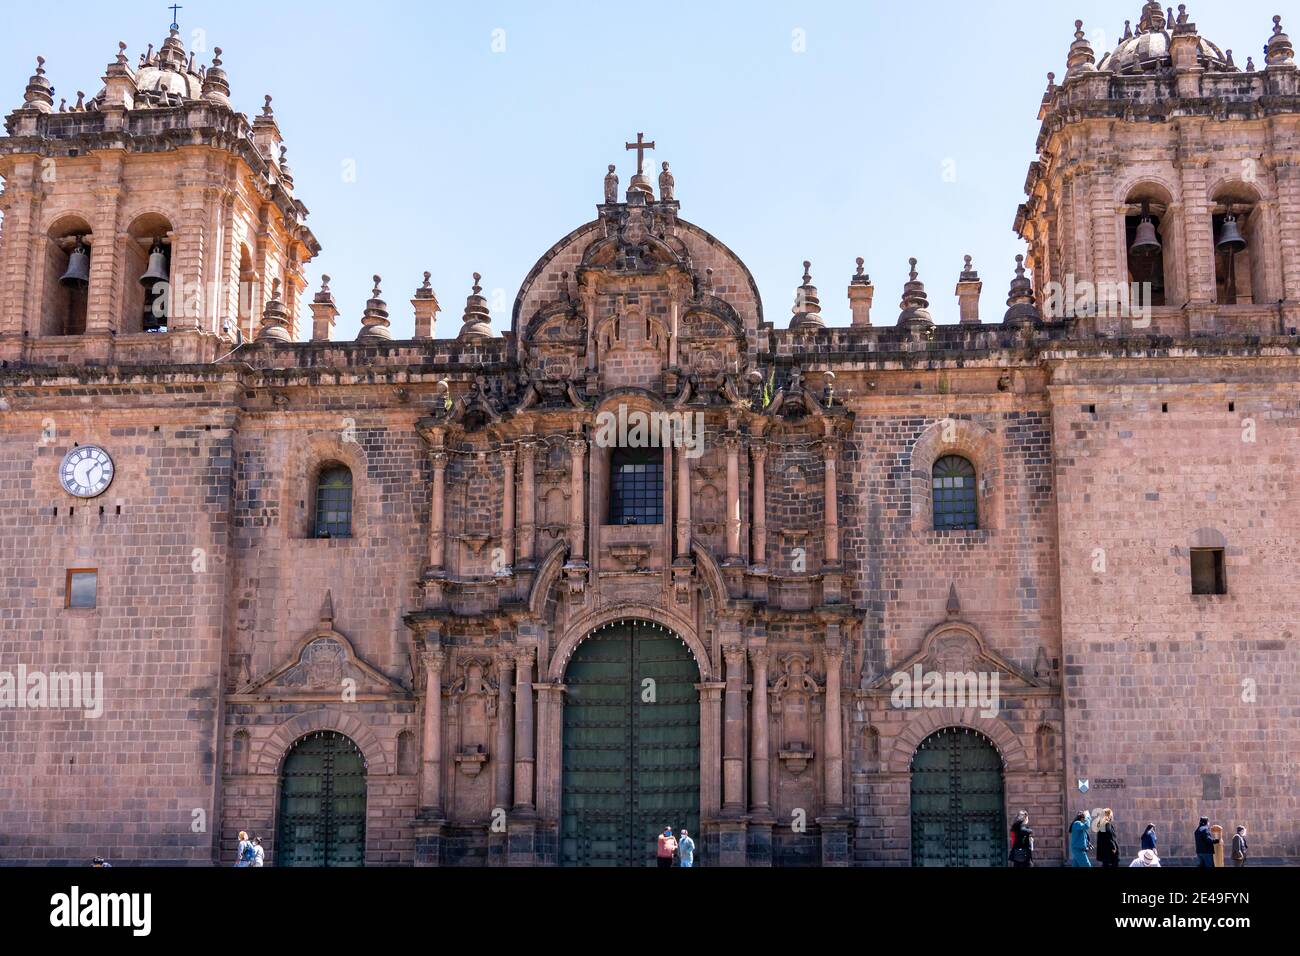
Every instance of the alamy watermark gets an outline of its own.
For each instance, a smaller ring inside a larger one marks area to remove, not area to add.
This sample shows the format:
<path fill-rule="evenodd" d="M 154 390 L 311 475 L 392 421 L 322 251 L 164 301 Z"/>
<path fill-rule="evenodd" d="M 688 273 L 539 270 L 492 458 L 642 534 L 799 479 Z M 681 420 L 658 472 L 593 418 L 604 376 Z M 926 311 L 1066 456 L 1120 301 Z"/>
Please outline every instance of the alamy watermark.
<path fill-rule="evenodd" d="M 892 684 L 891 705 L 900 709 L 956 708 L 979 707 L 981 716 L 988 718 L 996 717 L 1000 711 L 1000 676 L 998 672 L 928 672 L 918 663 L 909 671 L 895 672 L 890 679 Z"/>
<path fill-rule="evenodd" d="M 0 670 L 0 709 L 81 709 L 87 719 L 96 719 L 103 715 L 103 672 L 68 672 L 29 670 L 24 664 L 18 664 L 16 671 Z"/>
<path fill-rule="evenodd" d="M 1087 280 L 1077 281 L 1073 274 L 1067 274 L 1064 283 L 1048 282 L 1044 287 L 1044 306 L 1046 317 L 1055 320 L 1086 317 L 1132 319 L 1134 329 L 1150 327 L 1154 300 L 1154 286 L 1149 282 L 1112 283 L 1108 282 L 1095 283 Z"/>
<path fill-rule="evenodd" d="M 657 448 L 670 447 L 682 449 L 688 459 L 699 459 L 704 453 L 704 416 L 702 412 L 650 411 L 631 409 L 622 403 L 616 410 L 601 411 L 596 417 L 594 441 L 598 448 Z"/>

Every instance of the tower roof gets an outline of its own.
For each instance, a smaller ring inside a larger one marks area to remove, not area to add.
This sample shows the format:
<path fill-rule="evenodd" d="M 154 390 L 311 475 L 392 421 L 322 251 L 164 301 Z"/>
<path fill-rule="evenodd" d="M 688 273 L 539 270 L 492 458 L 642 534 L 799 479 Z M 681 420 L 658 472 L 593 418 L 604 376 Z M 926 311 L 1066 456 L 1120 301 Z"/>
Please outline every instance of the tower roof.
<path fill-rule="evenodd" d="M 1098 70 L 1128 75 L 1141 74 L 1162 74 L 1172 71 L 1171 43 L 1173 35 L 1181 28 L 1195 27 L 1188 22 L 1184 4 L 1173 23 L 1169 22 L 1166 12 L 1157 0 L 1152 0 L 1144 6 L 1136 30 L 1127 21 L 1124 35 L 1116 49 L 1104 57 L 1098 66 Z M 1199 37 L 1198 65 L 1208 70 L 1229 71 L 1233 68 L 1228 58 L 1220 47 L 1204 37 Z"/>
<path fill-rule="evenodd" d="M 152 46 L 142 55 L 136 68 L 134 106 L 138 108 L 175 106 L 185 101 L 202 99 L 205 68 L 194 66 L 194 57 L 187 55 L 178 30 L 172 29 L 160 48 L 155 53 Z M 92 101 L 99 104 L 104 102 L 108 90 L 102 89 Z"/>

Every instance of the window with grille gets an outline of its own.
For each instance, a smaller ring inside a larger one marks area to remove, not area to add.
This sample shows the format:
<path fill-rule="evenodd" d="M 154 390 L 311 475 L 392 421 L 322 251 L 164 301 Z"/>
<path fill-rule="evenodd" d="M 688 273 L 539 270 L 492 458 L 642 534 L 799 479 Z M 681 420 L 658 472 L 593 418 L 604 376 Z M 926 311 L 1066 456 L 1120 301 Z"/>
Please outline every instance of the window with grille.
<path fill-rule="evenodd" d="M 663 523 L 663 450 L 658 448 L 630 449 L 620 448 L 614 450 L 611 456 L 611 469 L 609 523 L 613 525 L 659 525 Z"/>
<path fill-rule="evenodd" d="M 966 459 L 958 456 L 947 456 L 936 462 L 933 471 L 932 493 L 935 531 L 978 530 L 978 515 L 976 473 L 974 466 Z"/>
<path fill-rule="evenodd" d="M 346 538 L 352 535 L 352 473 L 345 465 L 331 465 L 322 470 L 317 480 L 314 536 L 318 538 Z"/>

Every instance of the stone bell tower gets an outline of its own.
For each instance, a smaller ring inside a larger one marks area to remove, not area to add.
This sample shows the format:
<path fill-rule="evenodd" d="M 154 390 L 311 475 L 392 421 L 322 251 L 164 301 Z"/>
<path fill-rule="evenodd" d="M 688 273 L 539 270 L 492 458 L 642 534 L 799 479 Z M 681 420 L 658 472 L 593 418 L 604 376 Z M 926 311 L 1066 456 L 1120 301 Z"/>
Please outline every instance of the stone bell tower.
<path fill-rule="evenodd" d="M 1078 21 L 1061 83 L 1051 73 L 1039 116 L 1038 159 L 1031 165 L 1015 229 L 1028 242 L 1036 292 L 1049 320 L 1094 319 L 1098 333 L 1111 336 L 1133 330 L 1169 334 L 1282 334 L 1300 325 L 1300 169 L 1293 160 L 1300 143 L 1300 81 L 1292 45 L 1276 16 L 1261 59 L 1240 59 L 1202 35 L 1183 4 L 1175 13 L 1152 0 L 1125 27 L 1114 51 L 1096 50 Z M 1140 289 L 1150 310 L 1104 308 L 1110 289 Z M 1090 316 L 1089 298 L 1103 300 Z"/>
<path fill-rule="evenodd" d="M 151 46 L 132 63 L 122 42 L 97 95 L 57 96 L 40 57 L 20 106 L 6 118 L 6 136 L 0 138 L 0 175 L 5 183 L 0 209 L 5 214 L 0 249 L 0 360 L 32 363 L 209 362 L 251 337 L 273 282 L 279 280 L 289 334 L 296 338 L 304 266 L 320 249 L 305 222 L 308 210 L 296 197 L 270 95 L 254 121 L 234 109 L 219 47 L 208 66 L 197 65 L 174 24 L 158 50 Z"/>

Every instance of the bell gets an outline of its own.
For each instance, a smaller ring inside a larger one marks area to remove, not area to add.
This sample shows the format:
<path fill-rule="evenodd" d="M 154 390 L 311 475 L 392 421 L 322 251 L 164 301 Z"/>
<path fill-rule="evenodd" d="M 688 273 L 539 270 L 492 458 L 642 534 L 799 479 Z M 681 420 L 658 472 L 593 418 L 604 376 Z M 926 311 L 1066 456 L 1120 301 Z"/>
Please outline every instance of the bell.
<path fill-rule="evenodd" d="M 1228 214 L 1225 218 L 1216 247 L 1221 251 L 1233 253 L 1239 253 L 1247 248 L 1248 244 L 1241 233 L 1235 215 Z"/>
<path fill-rule="evenodd" d="M 66 288 L 76 288 L 85 289 L 89 283 L 89 250 L 83 243 L 79 243 L 70 256 L 67 268 L 59 280 L 59 284 Z"/>
<path fill-rule="evenodd" d="M 1144 215 L 1137 228 L 1134 243 L 1130 250 L 1132 254 L 1141 256 L 1152 255 L 1162 250 L 1162 245 L 1158 237 L 1155 224 L 1151 217 Z"/>
<path fill-rule="evenodd" d="M 140 278 L 141 285 L 149 287 L 161 282 L 167 282 L 169 278 L 166 255 L 160 244 L 155 244 L 150 254 L 148 268 Z"/>

